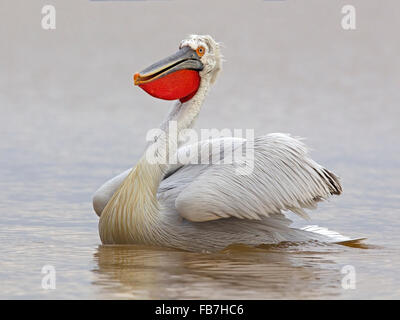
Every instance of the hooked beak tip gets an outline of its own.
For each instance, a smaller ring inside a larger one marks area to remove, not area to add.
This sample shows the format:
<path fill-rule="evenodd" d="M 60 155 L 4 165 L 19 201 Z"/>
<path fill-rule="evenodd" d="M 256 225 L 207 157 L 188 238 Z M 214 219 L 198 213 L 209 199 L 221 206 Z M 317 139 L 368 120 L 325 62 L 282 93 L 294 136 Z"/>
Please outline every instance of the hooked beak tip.
<path fill-rule="evenodd" d="M 138 85 L 139 83 L 140 74 L 139 73 L 135 73 L 133 77 L 134 83 L 134 85 Z"/>

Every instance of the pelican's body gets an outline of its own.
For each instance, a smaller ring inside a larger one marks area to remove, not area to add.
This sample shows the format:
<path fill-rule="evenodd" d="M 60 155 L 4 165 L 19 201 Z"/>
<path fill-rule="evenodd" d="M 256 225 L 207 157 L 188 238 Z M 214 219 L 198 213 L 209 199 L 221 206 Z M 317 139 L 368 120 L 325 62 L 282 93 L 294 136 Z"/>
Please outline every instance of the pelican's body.
<path fill-rule="evenodd" d="M 289 226 L 291 222 L 281 212 L 289 210 L 307 218 L 304 208 L 315 208 L 317 202 L 335 194 L 341 194 L 341 187 L 337 177 L 308 157 L 306 148 L 302 142 L 285 134 L 270 134 L 255 139 L 252 149 L 254 153 L 254 167 L 249 175 L 237 175 L 237 163 L 221 164 L 183 164 L 153 163 L 144 155 L 133 169 L 129 169 L 105 184 L 95 193 L 93 202 L 96 213 L 100 216 L 99 231 L 103 244 L 129 244 L 138 243 L 171 247 L 194 251 L 206 250 L 211 251 L 220 250 L 231 244 L 255 245 L 277 243 L 284 241 L 301 241 L 314 240 L 338 242 L 350 239 L 322 228 L 294 229 Z M 221 58 L 218 44 L 209 36 L 192 36 L 182 42 L 179 53 L 146 69 L 140 74 L 135 75 L 135 82 L 152 95 L 166 99 L 179 99 L 160 128 L 167 131 L 169 122 L 176 121 L 178 133 L 192 126 L 201 108 L 209 87 L 215 80 L 221 68 Z M 202 153 L 209 152 L 207 143 L 200 142 L 190 146 L 178 146 L 178 153 L 199 146 Z M 235 148 L 248 143 L 245 139 L 220 138 Z M 161 136 L 157 138 L 156 152 L 173 142 Z M 168 81 L 183 81 L 186 87 L 168 88 Z M 220 159 L 224 159 L 224 153 L 220 152 Z"/>

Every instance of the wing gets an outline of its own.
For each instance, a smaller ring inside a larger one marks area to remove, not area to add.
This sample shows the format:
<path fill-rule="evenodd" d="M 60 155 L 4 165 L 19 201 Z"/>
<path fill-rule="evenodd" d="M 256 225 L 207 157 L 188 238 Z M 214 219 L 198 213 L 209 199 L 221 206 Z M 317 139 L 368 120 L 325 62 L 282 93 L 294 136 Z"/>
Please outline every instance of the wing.
<path fill-rule="evenodd" d="M 163 181 L 160 187 L 160 197 L 164 200 L 168 199 L 168 206 L 174 206 L 182 217 L 194 222 L 207 221 L 223 218 L 234 217 L 246 219 L 260 219 L 264 217 L 279 214 L 283 211 L 290 210 L 304 218 L 309 218 L 304 209 L 312 209 L 316 207 L 317 202 L 327 198 L 332 194 L 340 194 L 342 190 L 338 178 L 332 173 L 308 157 L 305 145 L 296 139 L 284 134 L 271 134 L 255 139 L 253 147 L 254 155 L 254 166 L 252 172 L 247 175 L 237 174 L 237 164 L 190 165 L 182 166 L 173 174 Z"/>
<path fill-rule="evenodd" d="M 174 211 L 176 210 L 175 202 L 177 198 L 185 188 L 191 184 L 196 179 L 212 167 L 212 163 L 217 163 L 224 159 L 224 155 L 227 150 L 232 151 L 240 147 L 246 140 L 241 138 L 226 137 L 203 140 L 191 144 L 185 145 L 179 148 L 177 158 L 179 164 L 171 165 L 168 171 L 160 185 L 157 194 L 158 199 L 161 203 Z"/>

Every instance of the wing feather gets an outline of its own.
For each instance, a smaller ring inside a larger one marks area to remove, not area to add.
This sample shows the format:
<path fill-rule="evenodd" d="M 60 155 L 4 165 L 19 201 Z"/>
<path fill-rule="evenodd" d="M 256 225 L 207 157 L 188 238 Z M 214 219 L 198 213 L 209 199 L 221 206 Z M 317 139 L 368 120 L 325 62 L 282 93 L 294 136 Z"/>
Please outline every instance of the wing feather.
<path fill-rule="evenodd" d="M 244 219 L 260 219 L 289 210 L 307 219 L 308 215 L 303 209 L 314 209 L 319 201 L 326 199 L 332 194 L 340 194 L 342 190 L 338 177 L 308 157 L 305 145 L 299 140 L 284 134 L 275 133 L 256 138 L 254 142 L 254 168 L 250 175 L 237 175 L 237 164 L 216 164 L 199 167 L 195 169 L 196 165 L 185 166 L 168 178 L 164 186 L 177 181 L 182 182 L 174 197 L 176 209 L 181 216 L 191 221 L 208 221 L 223 218 L 234 217 Z M 191 175 L 196 169 L 196 175 Z"/>

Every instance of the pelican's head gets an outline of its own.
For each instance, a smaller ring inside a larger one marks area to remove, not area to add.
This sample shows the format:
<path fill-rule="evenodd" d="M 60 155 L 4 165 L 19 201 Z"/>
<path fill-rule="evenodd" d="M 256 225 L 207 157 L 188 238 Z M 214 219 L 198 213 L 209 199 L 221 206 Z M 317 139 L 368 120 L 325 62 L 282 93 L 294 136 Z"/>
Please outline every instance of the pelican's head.
<path fill-rule="evenodd" d="M 221 56 L 218 43 L 209 35 L 191 35 L 186 39 L 181 41 L 178 52 L 154 64 L 140 72 L 134 75 L 134 84 L 139 86 L 149 94 L 160 99 L 173 100 L 179 99 L 183 102 L 192 98 L 198 90 L 201 81 L 206 81 L 208 85 L 214 83 L 222 67 L 222 56 Z"/>

